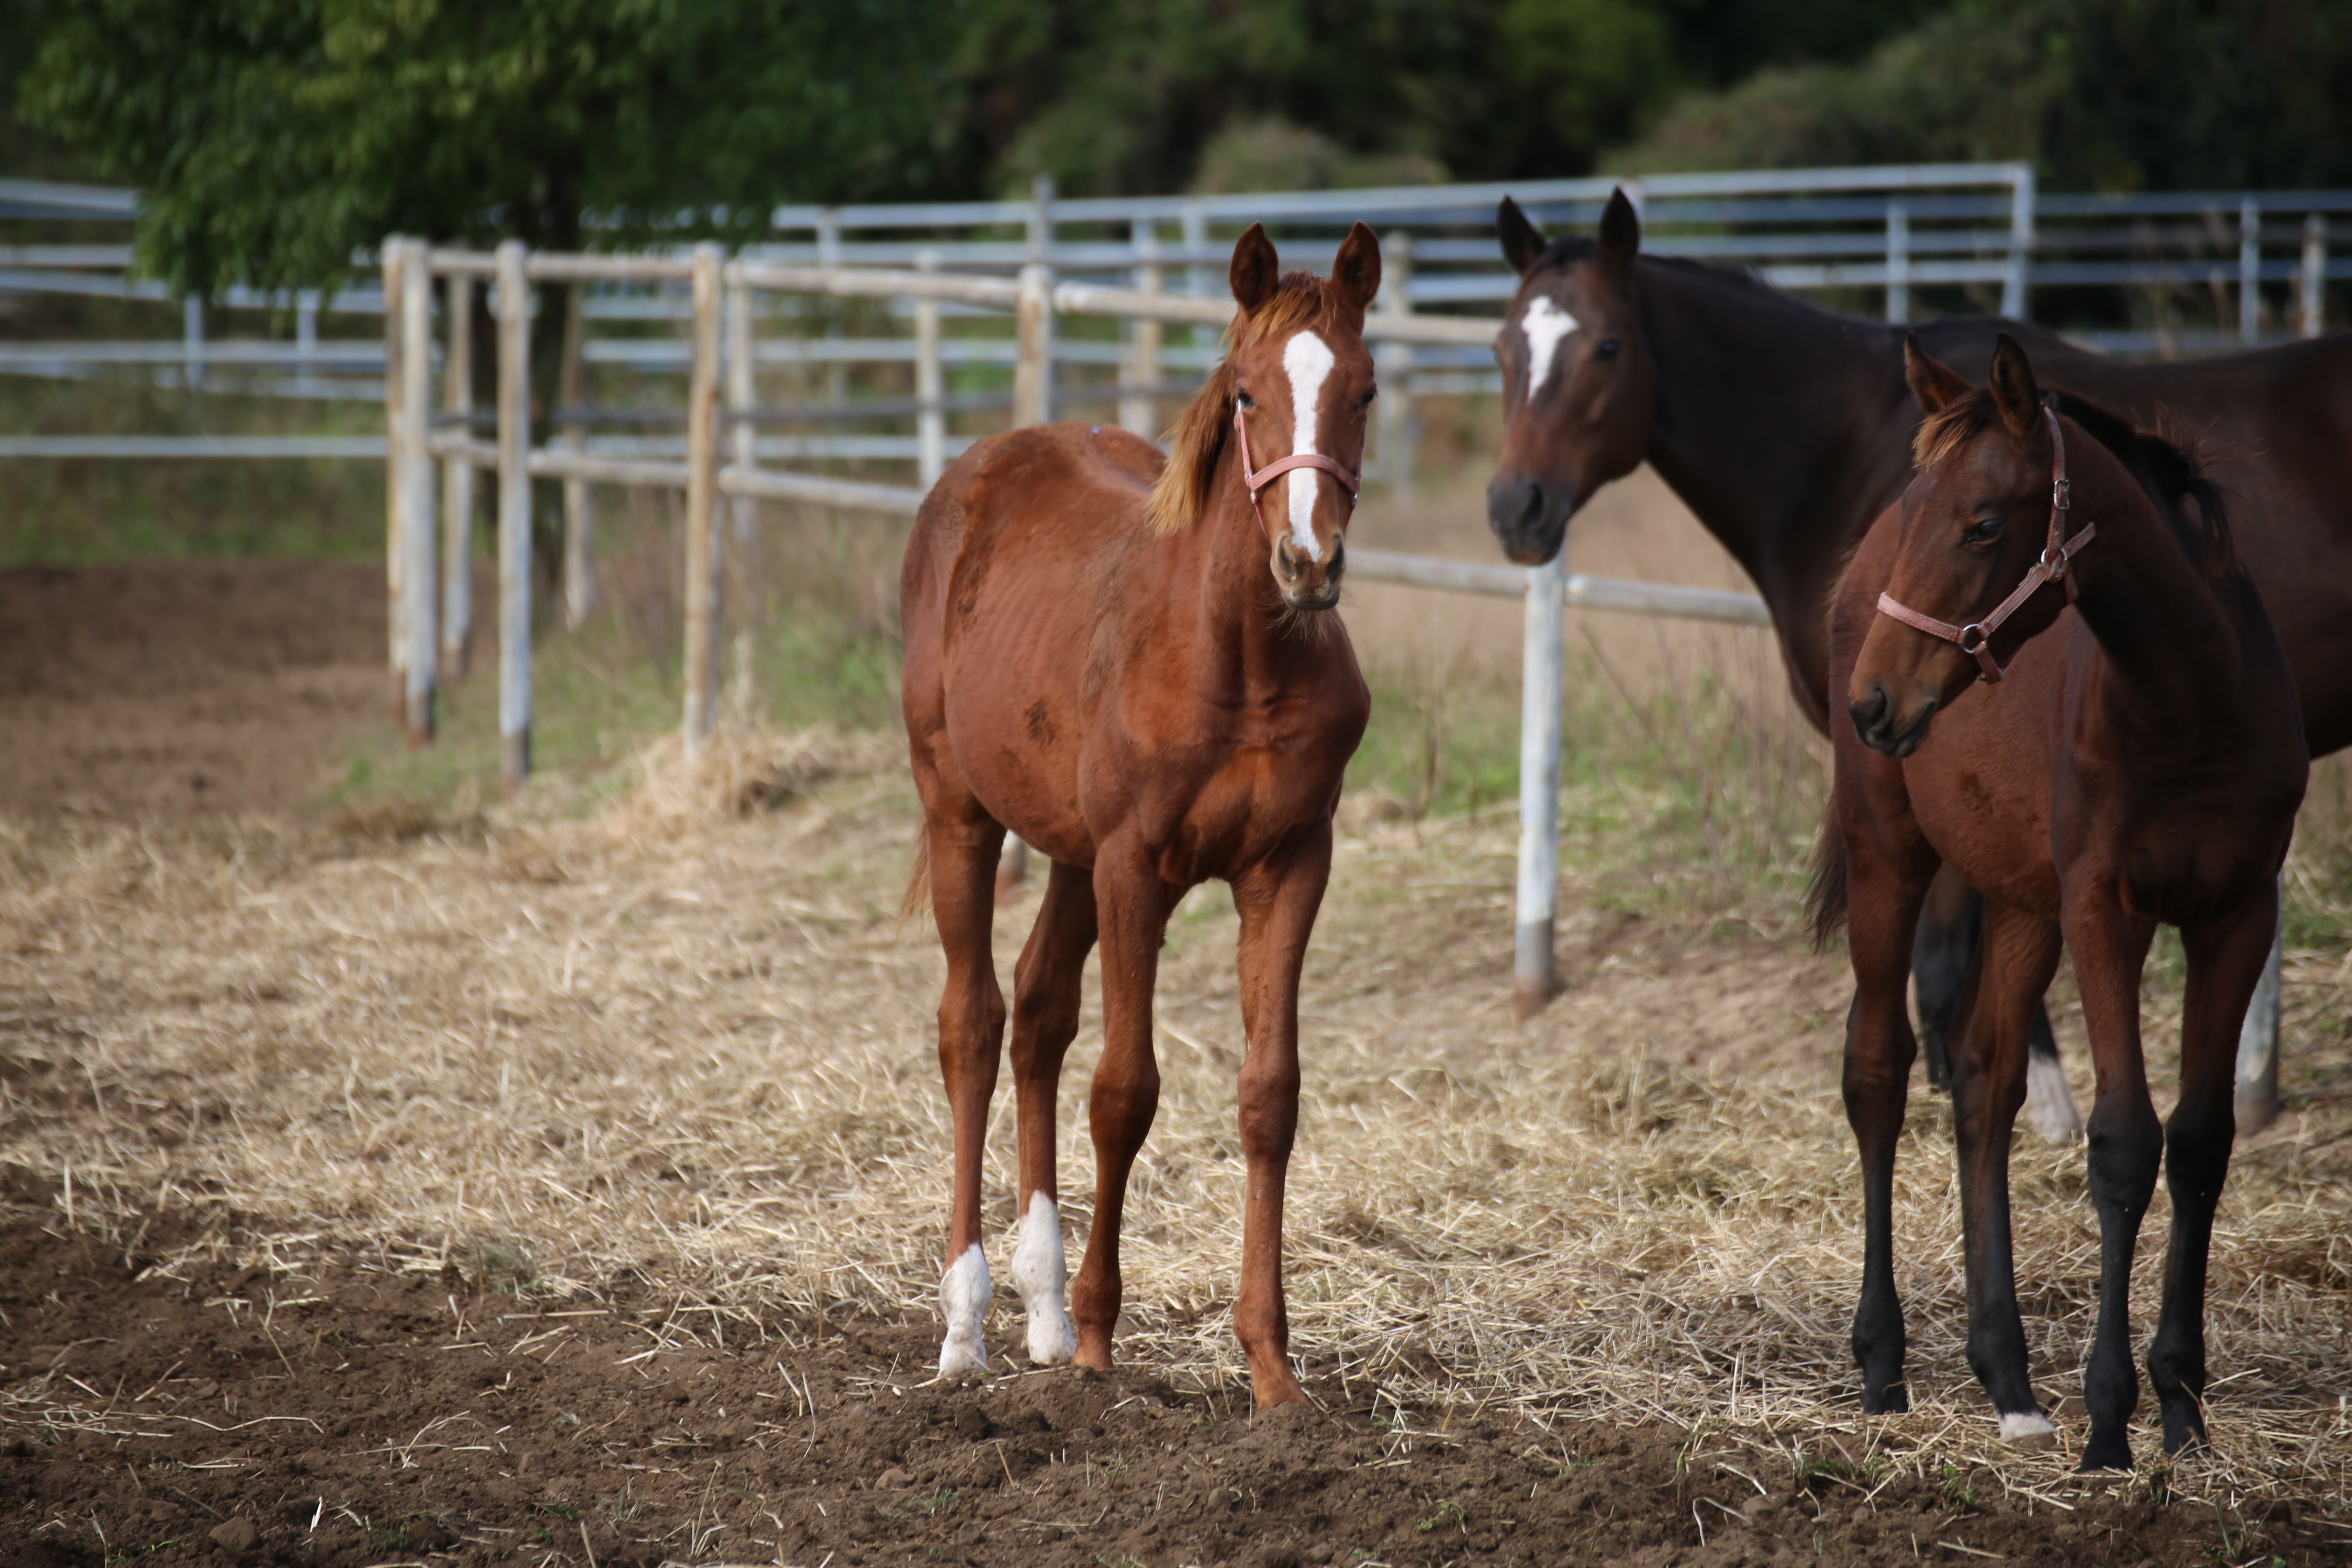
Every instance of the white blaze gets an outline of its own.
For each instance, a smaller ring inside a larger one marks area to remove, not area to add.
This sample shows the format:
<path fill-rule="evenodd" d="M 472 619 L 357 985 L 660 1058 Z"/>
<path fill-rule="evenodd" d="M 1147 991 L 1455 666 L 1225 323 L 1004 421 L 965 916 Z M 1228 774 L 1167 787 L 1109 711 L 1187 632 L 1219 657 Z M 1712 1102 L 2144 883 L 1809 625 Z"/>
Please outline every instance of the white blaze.
<path fill-rule="evenodd" d="M 1031 1362 L 1038 1366 L 1067 1363 L 1076 1352 L 1075 1334 L 1065 1307 L 1066 1270 L 1056 1204 L 1041 1190 L 1034 1192 L 1022 1223 L 1012 1265 L 1013 1279 L 1026 1310 L 1028 1350 Z"/>
<path fill-rule="evenodd" d="M 1519 323 L 1530 347 L 1526 395 L 1531 400 L 1552 374 L 1559 343 L 1565 337 L 1580 330 L 1579 321 L 1548 297 L 1538 296 L 1529 303 Z"/>
<path fill-rule="evenodd" d="M 1294 418 L 1293 455 L 1317 455 L 1316 440 L 1321 389 L 1337 361 L 1328 345 L 1315 332 L 1302 331 L 1293 336 L 1285 346 L 1284 363 L 1290 381 Z M 1321 471 L 1311 467 L 1294 469 L 1286 475 L 1292 542 L 1308 561 L 1320 560 L 1312 525 L 1313 507 L 1318 492 Z"/>
<path fill-rule="evenodd" d="M 941 1374 L 986 1370 L 987 1361 L 982 1328 L 992 1297 L 992 1284 L 982 1248 L 976 1242 L 946 1271 L 940 1289 L 940 1303 L 947 1331 L 940 1355 L 940 1368 Z"/>

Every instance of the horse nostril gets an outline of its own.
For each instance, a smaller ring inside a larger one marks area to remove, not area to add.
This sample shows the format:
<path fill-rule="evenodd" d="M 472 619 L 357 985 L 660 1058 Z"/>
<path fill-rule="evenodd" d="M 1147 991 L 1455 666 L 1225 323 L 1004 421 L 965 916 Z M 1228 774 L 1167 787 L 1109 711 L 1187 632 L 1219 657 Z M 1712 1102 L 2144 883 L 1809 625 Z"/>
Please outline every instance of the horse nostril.
<path fill-rule="evenodd" d="M 1889 697 L 1882 683 L 1874 680 L 1867 696 L 1850 705 L 1850 711 L 1858 732 L 1865 736 L 1884 721 L 1889 707 Z"/>
<path fill-rule="evenodd" d="M 1528 487 L 1525 500 L 1517 523 L 1521 529 L 1532 530 L 1540 523 L 1544 507 L 1544 493 L 1540 483 L 1531 483 Z"/>
<path fill-rule="evenodd" d="M 1346 549 L 1344 536 L 1335 535 L 1331 542 L 1331 555 L 1326 569 L 1327 578 L 1335 584 L 1344 570 Z"/>
<path fill-rule="evenodd" d="M 1297 575 L 1298 566 L 1295 549 L 1289 538 L 1279 540 L 1276 545 L 1276 555 L 1277 569 L 1284 577 L 1290 578 Z"/>

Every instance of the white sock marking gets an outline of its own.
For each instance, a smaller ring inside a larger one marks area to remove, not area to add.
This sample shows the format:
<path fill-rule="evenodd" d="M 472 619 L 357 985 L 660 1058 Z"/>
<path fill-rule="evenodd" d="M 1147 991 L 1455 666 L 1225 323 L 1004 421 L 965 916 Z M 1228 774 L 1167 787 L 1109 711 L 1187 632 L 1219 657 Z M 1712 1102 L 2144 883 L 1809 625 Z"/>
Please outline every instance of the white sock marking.
<path fill-rule="evenodd" d="M 1577 320 L 1548 297 L 1539 295 L 1529 303 L 1519 324 L 1530 348 L 1526 396 L 1531 400 L 1552 374 L 1560 341 L 1580 329 Z"/>
<path fill-rule="evenodd" d="M 976 1242 L 945 1272 L 940 1289 L 940 1305 L 947 1327 L 939 1368 L 943 1376 L 967 1371 L 984 1371 L 988 1365 L 982 1328 L 992 1299 L 992 1284 L 982 1247 Z"/>
<path fill-rule="evenodd" d="M 2032 1053 L 2029 1057 L 2027 1104 L 2024 1109 L 2029 1121 L 2045 1141 L 2062 1144 L 2080 1142 L 2084 1135 L 2084 1124 L 2063 1068 L 2056 1059 Z"/>
<path fill-rule="evenodd" d="M 2055 1435 L 2056 1427 L 2047 1417 L 2037 1412 L 2001 1414 L 1999 1418 L 1999 1434 L 2003 1442 L 2022 1444 L 2036 1444 Z"/>
<path fill-rule="evenodd" d="M 1332 350 L 1315 333 L 1302 331 L 1292 337 L 1285 346 L 1284 362 L 1291 385 L 1294 419 L 1293 455 L 1316 455 L 1320 392 L 1336 362 Z M 1292 542 L 1308 561 L 1320 560 L 1320 550 L 1314 534 L 1312 516 L 1322 474 L 1318 468 L 1301 468 L 1286 474 Z"/>
<path fill-rule="evenodd" d="M 1064 1304 L 1066 1269 L 1056 1205 L 1042 1190 L 1034 1192 L 1022 1223 L 1012 1265 L 1012 1277 L 1027 1313 L 1028 1354 L 1032 1363 L 1040 1365 L 1064 1364 L 1074 1359 L 1075 1333 Z"/>

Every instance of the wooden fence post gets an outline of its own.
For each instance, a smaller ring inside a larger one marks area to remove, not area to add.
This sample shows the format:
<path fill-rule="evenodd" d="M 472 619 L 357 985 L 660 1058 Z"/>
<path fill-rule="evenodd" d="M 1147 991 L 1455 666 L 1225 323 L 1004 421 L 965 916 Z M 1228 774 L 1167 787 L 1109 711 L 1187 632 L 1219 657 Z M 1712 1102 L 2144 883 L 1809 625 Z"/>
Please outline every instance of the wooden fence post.
<path fill-rule="evenodd" d="M 1885 319 L 1891 323 L 1906 323 L 1909 316 L 1910 241 L 1907 209 L 1901 202 L 1890 202 L 1885 212 Z"/>
<path fill-rule="evenodd" d="M 757 466 L 757 428 L 749 417 L 756 405 L 752 292 L 740 281 L 724 283 L 724 352 L 726 406 L 732 416 L 730 445 L 733 463 L 747 471 Z M 751 544 L 758 521 L 758 502 L 748 495 L 730 497 L 733 533 L 738 545 Z"/>
<path fill-rule="evenodd" d="M 443 463 L 443 603 L 441 616 L 441 661 L 446 673 L 465 674 L 472 624 L 471 565 L 475 502 L 475 468 L 469 460 L 451 458 Z M 469 441 L 473 438 L 473 279 L 460 273 L 447 278 L 445 310 L 446 336 L 443 402 L 446 412 L 457 418 L 456 432 Z"/>
<path fill-rule="evenodd" d="M 404 467 L 402 278 L 407 257 L 406 240 L 395 236 L 386 237 L 380 249 L 384 329 L 386 458 L 385 462 L 386 515 L 387 667 L 391 676 L 392 710 L 396 721 L 405 724 L 406 685 L 404 674 L 406 646 L 403 582 L 405 556 L 403 531 L 404 520 L 401 484 Z"/>
<path fill-rule="evenodd" d="M 502 789 L 509 795 L 520 788 L 530 773 L 532 711 L 532 486 L 526 466 L 530 446 L 530 321 L 522 243 L 508 239 L 496 253 L 496 308 L 499 328 L 498 378 L 499 647 L 499 699 Z"/>
<path fill-rule="evenodd" d="M 1557 982 L 1554 951 L 1564 671 L 1564 605 L 1565 548 L 1551 562 L 1528 570 L 1526 588 L 1515 972 L 1516 1013 L 1522 1021 L 1549 1004 Z"/>
<path fill-rule="evenodd" d="M 2257 201 L 2251 196 L 2242 201 L 2240 217 L 2239 296 L 2239 328 L 2241 342 L 2251 347 L 2260 340 L 2261 209 Z"/>
<path fill-rule="evenodd" d="M 940 300 L 927 297 L 915 300 L 918 464 L 919 483 L 926 491 L 936 483 L 945 468 L 945 429 L 942 313 Z M 939 262 L 938 251 L 926 247 L 916 256 L 916 270 L 925 272 L 936 271 Z"/>
<path fill-rule="evenodd" d="M 438 657 L 436 479 L 431 453 L 432 276 L 425 242 L 411 241 L 402 278 L 403 403 L 402 482 L 405 651 L 405 724 L 410 748 L 421 748 L 435 737 Z"/>
<path fill-rule="evenodd" d="M 694 247 L 691 273 L 693 350 L 689 377 L 685 549 L 684 748 L 688 761 L 695 759 L 714 728 L 716 714 L 719 535 L 714 525 L 717 493 L 722 253 L 719 246 L 705 242 Z"/>
<path fill-rule="evenodd" d="M 2324 332 L 2326 276 L 2327 265 L 2326 220 L 2324 215 L 2315 212 L 2305 216 L 2300 272 L 2299 333 L 2305 339 L 2317 338 Z"/>
<path fill-rule="evenodd" d="M 598 598 L 595 545 L 594 497 L 590 481 L 569 476 L 561 482 L 564 524 L 562 565 L 564 617 L 567 629 L 576 631 L 585 624 Z M 585 281 L 573 280 L 565 289 L 565 309 L 559 360 L 557 399 L 564 413 L 563 422 L 554 426 L 551 432 L 555 448 L 577 455 L 585 453 L 587 427 L 581 416 L 587 403 L 585 384 Z"/>
<path fill-rule="evenodd" d="M 1410 344 L 1384 341 L 1374 350 L 1380 393 L 1375 407 L 1380 433 L 1380 470 L 1394 493 L 1408 496 L 1412 492 L 1416 455 L 1416 420 L 1410 379 L 1415 359 Z M 1412 312 L 1408 294 L 1413 268 L 1413 246 L 1410 234 L 1395 234 L 1382 240 L 1382 279 L 1373 309 L 1384 316 L 1402 316 Z"/>
<path fill-rule="evenodd" d="M 2012 172 L 2011 214 L 2010 248 L 2003 285 L 2001 314 L 2011 321 L 2029 321 L 2031 253 L 2035 241 L 2035 216 L 2037 180 L 2032 164 L 2016 165 Z"/>
<path fill-rule="evenodd" d="M 1019 274 L 1016 307 L 1016 353 L 1012 424 L 1017 427 L 1047 423 L 1051 418 L 1051 356 L 1052 345 L 1051 271 L 1045 264 L 1034 262 L 1024 267 Z"/>
<path fill-rule="evenodd" d="M 1129 351 L 1119 365 L 1122 392 L 1118 408 L 1120 426 L 1151 440 L 1158 437 L 1157 389 L 1162 374 L 1160 361 L 1164 337 L 1163 324 L 1156 319 L 1140 318 L 1129 322 Z M 1153 297 L 1162 292 L 1163 283 L 1156 222 L 1147 218 L 1134 222 L 1134 243 L 1138 258 L 1134 288 L 1140 293 Z"/>

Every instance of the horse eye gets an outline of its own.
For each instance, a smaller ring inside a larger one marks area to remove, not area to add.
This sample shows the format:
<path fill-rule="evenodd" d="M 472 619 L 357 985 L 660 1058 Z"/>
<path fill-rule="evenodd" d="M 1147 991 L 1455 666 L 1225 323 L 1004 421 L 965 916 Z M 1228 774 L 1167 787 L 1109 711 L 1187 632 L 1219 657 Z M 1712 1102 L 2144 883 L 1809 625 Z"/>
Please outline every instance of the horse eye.
<path fill-rule="evenodd" d="M 1593 352 L 1593 357 L 1596 362 L 1604 362 L 1615 359 L 1621 352 L 1622 345 L 1619 340 L 1612 339 L 1605 339 L 1597 343 Z"/>
<path fill-rule="evenodd" d="M 1359 405 L 1360 410 L 1368 409 L 1372 405 L 1378 395 L 1377 387 L 1368 391 L 1360 400 Z"/>
<path fill-rule="evenodd" d="M 1236 395 L 1239 405 L 1244 409 L 1254 409 L 1256 405 L 1250 394 L 1244 389 L 1237 389 Z"/>
<path fill-rule="evenodd" d="M 2003 519 L 1999 515 L 1979 519 L 1963 535 L 1963 542 L 1971 544 L 1990 542 L 1999 538 L 2003 531 Z"/>

